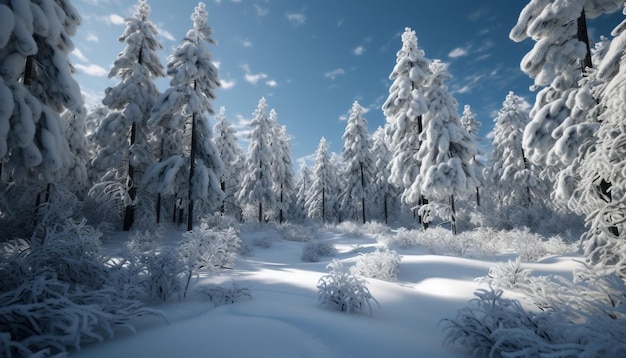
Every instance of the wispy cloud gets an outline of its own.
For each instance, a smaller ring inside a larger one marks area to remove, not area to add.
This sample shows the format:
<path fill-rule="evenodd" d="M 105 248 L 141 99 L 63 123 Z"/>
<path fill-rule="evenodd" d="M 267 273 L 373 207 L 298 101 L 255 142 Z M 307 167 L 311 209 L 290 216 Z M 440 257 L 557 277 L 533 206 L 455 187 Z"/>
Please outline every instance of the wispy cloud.
<path fill-rule="evenodd" d="M 304 25 L 306 22 L 306 15 L 302 12 L 297 12 L 289 13 L 289 11 L 286 15 L 287 20 L 292 23 L 292 25 L 296 26 Z"/>
<path fill-rule="evenodd" d="M 357 56 L 361 56 L 365 51 L 365 50 L 364 46 L 358 46 L 353 50 L 353 54 Z"/>
<path fill-rule="evenodd" d="M 255 85 L 261 80 L 269 78 L 267 74 L 262 72 L 258 73 L 252 73 L 252 72 L 248 64 L 245 64 L 240 67 L 244 70 L 245 74 L 244 79 L 249 83 Z"/>
<path fill-rule="evenodd" d="M 121 25 L 125 24 L 125 22 L 123 17 L 117 14 L 111 14 L 104 17 L 104 22 L 108 24 L 115 25 Z"/>
<path fill-rule="evenodd" d="M 466 56 L 469 54 L 469 49 L 465 49 L 460 47 L 457 47 L 448 53 L 448 57 L 452 58 L 456 58 Z"/>
<path fill-rule="evenodd" d="M 266 8 L 261 6 L 258 4 L 254 4 L 257 14 L 257 16 L 262 17 L 267 16 L 269 12 L 269 9 Z"/>
<path fill-rule="evenodd" d="M 85 74 L 92 76 L 101 77 L 105 77 L 108 73 L 108 71 L 104 68 L 98 65 L 94 64 L 82 65 L 84 64 L 75 64 L 74 67 L 79 71 Z"/>
<path fill-rule="evenodd" d="M 277 87 L 278 85 L 278 83 L 274 80 L 268 80 L 267 82 L 266 80 L 266 85 L 270 87 Z"/>
<path fill-rule="evenodd" d="M 87 33 L 85 39 L 87 40 L 85 41 L 97 43 L 99 42 L 99 37 L 94 33 L 91 32 Z"/>
<path fill-rule="evenodd" d="M 324 76 L 326 78 L 330 78 L 328 79 L 334 80 L 338 77 L 344 74 L 346 74 L 345 73 L 344 69 L 340 68 L 333 70 L 325 73 Z"/>
<path fill-rule="evenodd" d="M 75 48 L 72 52 L 73 55 L 78 59 L 83 62 L 88 62 L 88 61 L 87 57 L 83 54 L 81 50 L 77 48 Z"/>
<path fill-rule="evenodd" d="M 236 85 L 236 81 L 234 80 L 232 80 L 220 79 L 221 88 L 227 90 L 232 88 Z"/>
<path fill-rule="evenodd" d="M 163 28 L 161 24 L 157 25 L 155 23 L 155 26 L 158 32 L 159 36 L 160 36 L 170 41 L 175 41 L 176 39 L 172 34 L 164 28 Z"/>
<path fill-rule="evenodd" d="M 241 39 L 240 41 L 241 45 L 245 48 L 248 48 L 253 46 L 252 42 L 248 39 Z"/>

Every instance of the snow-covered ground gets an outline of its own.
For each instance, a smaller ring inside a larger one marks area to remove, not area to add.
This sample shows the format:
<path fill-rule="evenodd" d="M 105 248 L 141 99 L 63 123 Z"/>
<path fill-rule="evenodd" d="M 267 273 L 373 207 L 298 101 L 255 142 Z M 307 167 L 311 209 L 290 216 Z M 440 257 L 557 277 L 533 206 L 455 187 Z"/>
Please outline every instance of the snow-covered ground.
<path fill-rule="evenodd" d="M 392 247 L 402 257 L 396 281 L 391 282 L 368 278 L 368 288 L 381 307 L 373 306 L 373 313 L 345 313 L 319 306 L 316 286 L 320 277 L 329 272 L 325 266 L 335 257 L 347 266 L 353 265 L 360 253 L 372 252 L 381 245 L 370 236 L 325 232 L 320 233 L 318 240 L 331 242 L 338 251 L 334 257 L 321 257 L 319 262 L 304 262 L 301 258 L 305 243 L 280 239 L 271 226 L 241 233 L 245 242 L 265 242 L 269 247 L 256 246 L 248 256 L 241 256 L 234 269 L 221 271 L 218 275 L 202 275 L 193 282 L 194 288 L 209 285 L 230 288 L 234 285 L 250 290 L 251 298 L 243 297 L 235 303 L 216 307 L 194 289 L 186 299 L 166 303 L 155 307 L 166 314 L 169 324 L 154 316 L 135 323 L 136 334 L 121 331 L 111 340 L 83 347 L 82 351 L 71 353 L 72 357 L 231 357 L 468 357 L 469 353 L 459 348 L 444 346 L 440 320 L 454 317 L 457 310 L 467 305 L 475 290 L 482 285 L 476 278 L 487 275 L 489 268 L 498 262 L 505 262 L 516 257 L 516 253 L 488 256 L 466 252 L 464 257 L 435 255 L 422 248 L 404 249 Z M 541 274 L 556 273 L 571 277 L 571 271 L 578 265 L 572 257 L 552 256 L 523 266 Z M 175 241 L 181 234 L 171 231 L 167 240 Z"/>

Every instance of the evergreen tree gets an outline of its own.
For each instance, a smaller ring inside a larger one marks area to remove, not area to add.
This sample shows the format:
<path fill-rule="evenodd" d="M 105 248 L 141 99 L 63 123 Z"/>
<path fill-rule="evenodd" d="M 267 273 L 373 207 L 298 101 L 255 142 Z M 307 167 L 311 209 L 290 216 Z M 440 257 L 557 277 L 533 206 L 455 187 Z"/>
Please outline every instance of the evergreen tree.
<path fill-rule="evenodd" d="M 285 126 L 276 126 L 275 133 L 273 142 L 276 149 L 274 163 L 274 170 L 273 174 L 274 178 L 274 191 L 276 194 L 279 217 L 279 224 L 285 220 L 285 211 L 289 212 L 292 205 L 292 200 L 295 192 L 293 166 L 291 155 L 291 150 L 288 137 Z M 273 114 L 270 111 L 270 119 Z"/>
<path fill-rule="evenodd" d="M 276 203 L 276 199 L 273 189 L 273 181 L 272 170 L 273 156 L 271 144 L 272 132 L 272 127 L 268 117 L 266 100 L 263 96 L 259 101 L 257 108 L 253 113 L 253 117 L 249 124 L 251 130 L 250 139 L 242 183 L 238 196 L 238 198 L 242 204 L 255 205 L 258 207 L 258 221 L 261 222 L 265 219 L 264 208 L 268 209 L 274 207 Z"/>
<path fill-rule="evenodd" d="M 351 112 L 343 136 L 344 143 L 342 155 L 345 166 L 345 170 L 342 174 L 345 185 L 342 194 L 342 212 L 346 218 L 356 218 L 360 211 L 362 222 L 366 223 L 366 197 L 372 196 L 374 180 L 375 161 L 372 155 L 372 143 L 367 128 L 367 122 L 363 115 L 364 109 L 355 101 L 352 106 Z"/>
<path fill-rule="evenodd" d="M 64 130 L 64 125 L 60 115 L 66 110 L 79 112 L 83 104 L 79 87 L 72 76 L 68 55 L 74 48 L 71 39 L 81 21 L 79 14 L 68 0 L 4 2 L 1 6 L 3 31 L 0 35 L 0 57 L 2 61 L 0 74 L 0 175 L 15 184 L 23 185 L 28 179 L 46 185 L 46 198 L 50 193 L 51 185 L 66 173 L 58 171 L 72 165 L 72 154 Z M 80 133 L 68 133 L 68 136 L 80 135 Z M 30 192 L 38 190 L 31 187 Z"/>
<path fill-rule="evenodd" d="M 432 77 L 425 97 L 429 109 L 424 118 L 424 130 L 420 136 L 422 143 L 416 158 L 421 161 L 420 174 L 410 189 L 409 199 L 414 203 L 421 194 L 432 200 L 449 199 L 449 213 L 452 225 L 452 231 L 456 234 L 455 201 L 455 196 L 464 196 L 473 192 L 480 183 L 476 175 L 473 159 L 477 152 L 470 135 L 461 124 L 457 110 L 458 105 L 456 99 L 449 93 L 445 82 L 451 78 L 446 65 L 436 59 L 431 65 Z"/>
<path fill-rule="evenodd" d="M 119 40 L 127 45 L 114 62 L 108 78 L 119 76 L 122 81 L 115 86 L 107 88 L 102 103 L 109 108 L 110 112 L 102 121 L 95 136 L 101 147 L 92 164 L 102 171 L 108 170 L 101 180 L 106 186 L 121 185 L 127 196 L 124 201 L 125 209 L 123 228 L 127 232 L 135 221 L 135 207 L 138 201 L 146 201 L 145 193 L 140 186 L 141 177 L 148 166 L 154 162 L 154 156 L 148 145 L 149 130 L 147 123 L 159 92 L 154 82 L 156 78 L 163 76 L 163 69 L 156 51 L 162 49 L 156 38 L 157 32 L 156 27 L 148 20 L 151 10 L 146 0 L 139 0 L 136 11 L 132 17 L 126 19 L 126 28 Z M 123 179 L 122 183 L 118 183 L 116 179 Z"/>
<path fill-rule="evenodd" d="M 308 191 L 306 205 L 307 215 L 309 218 L 321 220 L 324 222 L 331 222 L 335 220 L 337 196 L 337 168 L 331 161 L 328 151 L 328 146 L 325 138 L 322 137 L 317 150 L 315 162 L 313 169 L 313 181 Z"/>
<path fill-rule="evenodd" d="M 414 201 L 409 200 L 410 188 L 415 182 L 420 170 L 420 164 L 416 157 L 421 144 L 420 137 L 424 127 L 423 116 L 428 110 L 424 97 L 424 92 L 431 73 L 429 66 L 430 61 L 424 57 L 424 51 L 418 48 L 418 41 L 415 32 L 407 27 L 402 36 L 402 47 L 397 53 L 396 65 L 388 78 L 393 81 L 389 91 L 389 95 L 382 107 L 387 123 L 385 129 L 388 139 L 389 147 L 393 154 L 390 163 L 390 174 L 389 181 L 402 191 L 402 203 L 415 207 L 426 203 L 423 195 L 419 195 Z"/>
<path fill-rule="evenodd" d="M 225 196 L 223 201 L 221 210 L 222 214 L 240 214 L 239 206 L 236 197 L 237 188 L 241 182 L 241 177 L 244 161 L 243 153 L 236 136 L 236 133 L 231 123 L 226 117 L 224 107 L 220 107 L 220 113 L 216 116 L 217 122 L 215 129 L 216 135 L 214 139 L 215 145 L 219 153 L 224 164 L 224 169 L 220 180 L 222 191 L 224 191 Z"/>
<path fill-rule="evenodd" d="M 390 172 L 389 164 L 392 158 L 392 153 L 387 146 L 384 136 L 384 129 L 379 127 L 372 136 L 373 140 L 372 155 L 375 161 L 374 180 L 375 181 L 372 194 L 372 200 L 374 204 L 371 210 L 375 212 L 375 217 L 382 217 L 387 225 L 392 214 L 393 208 L 397 207 L 396 199 L 399 195 L 398 191 L 394 185 L 389 182 Z"/>
<path fill-rule="evenodd" d="M 296 195 L 295 212 L 294 216 L 299 219 L 303 219 L 307 217 L 306 203 L 308 199 L 308 195 L 309 189 L 312 184 L 312 174 L 306 163 L 302 162 L 298 171 L 298 179 L 296 183 Z"/>
<path fill-rule="evenodd" d="M 489 179 L 493 191 L 492 195 L 496 200 L 496 208 L 500 217 L 508 217 L 510 208 L 529 210 L 537 196 L 546 190 L 542 185 L 542 181 L 538 176 L 539 169 L 530 162 L 526 156 L 522 145 L 524 128 L 530 120 L 529 114 L 523 107 L 523 99 L 510 91 L 497 115 L 494 121 L 494 132 L 492 142 L 493 149 L 492 156 L 492 166 L 489 172 Z"/>
<path fill-rule="evenodd" d="M 463 113 L 460 119 L 462 125 L 470 135 L 473 145 L 476 149 L 477 154 L 473 158 L 473 163 L 472 167 L 476 170 L 475 176 L 480 180 L 481 186 L 483 181 L 483 172 L 485 168 L 484 164 L 478 160 L 477 156 L 485 154 L 479 150 L 478 145 L 480 141 L 479 132 L 479 128 L 482 124 L 476 119 L 476 115 L 472 111 L 470 105 L 465 105 Z M 476 188 L 476 205 L 480 207 L 480 190 L 478 185 Z"/>
<path fill-rule="evenodd" d="M 187 195 L 182 201 L 187 203 L 187 231 L 192 230 L 194 217 L 194 202 L 210 205 L 221 202 L 224 195 L 219 181 L 223 168 L 223 163 L 212 139 L 212 129 L 205 113 L 214 114 L 210 101 L 215 98 L 215 89 L 220 85 L 217 70 L 212 61 L 212 56 L 206 44 L 217 44 L 212 36 L 213 32 L 208 25 L 208 15 L 204 3 L 200 2 L 192 14 L 193 28 L 189 30 L 181 43 L 168 58 L 167 74 L 171 76 L 170 87 L 158 98 L 149 124 L 161 128 L 167 128 L 184 120 L 185 126 L 178 127 L 179 131 L 187 130 L 189 138 L 189 154 L 182 152 L 174 153 L 169 157 L 162 156 L 162 161 L 150 167 L 146 173 L 146 185 L 163 194 L 171 194 L 181 191 L 174 185 L 181 174 L 187 173 Z M 164 153 L 176 147 L 166 148 L 165 141 L 173 139 L 162 137 L 162 149 Z"/>

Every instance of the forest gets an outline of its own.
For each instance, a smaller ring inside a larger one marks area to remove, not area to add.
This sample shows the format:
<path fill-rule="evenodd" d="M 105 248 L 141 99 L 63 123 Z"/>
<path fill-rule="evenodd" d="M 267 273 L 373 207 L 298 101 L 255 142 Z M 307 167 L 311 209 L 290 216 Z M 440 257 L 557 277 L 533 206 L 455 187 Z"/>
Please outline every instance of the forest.
<path fill-rule="evenodd" d="M 216 276 L 235 267 L 254 245 L 269 248 L 271 242 L 246 242 L 252 231 L 271 232 L 287 241 L 303 243 L 303 262 L 316 262 L 339 252 L 319 231 L 328 230 L 350 237 L 349 229 L 374 237 L 379 249 L 365 254 L 355 249 L 356 266 L 348 271 L 338 259 L 331 260 L 317 286 L 319 303 L 343 311 L 371 312 L 377 303 L 362 277 L 393 281 L 403 263 L 392 247 L 445 247 L 449 254 L 461 256 L 472 250 L 488 253 L 487 242 L 499 249 L 515 241 L 518 258 L 488 271 L 489 289 L 479 290 L 466 307 L 442 320 L 444 342 L 478 356 L 626 356 L 626 241 L 626 21 L 616 25 L 611 38 L 592 44 L 587 34 L 586 19 L 625 10 L 623 0 L 529 1 L 508 35 L 515 42 L 531 39 L 535 44 L 521 61 L 521 70 L 534 81 L 535 100 L 529 109 L 515 92 L 504 93 L 490 138 L 479 138 L 479 123 L 470 105 L 460 106 L 446 85 L 451 77 L 446 62 L 428 58 L 411 27 L 404 30 L 389 77 L 392 83 L 382 108 L 387 124 L 370 134 L 364 108 L 355 100 L 346 123 L 342 153 L 331 153 L 325 138 L 320 138 L 313 165 L 296 168 L 290 152 L 290 136 L 266 98 L 260 98 L 249 125 L 249 146 L 245 151 L 224 107 L 212 108 L 221 81 L 209 46 L 216 44 L 205 4 L 199 2 L 192 13 L 190 30 L 162 64 L 156 52 L 162 50 L 147 0 L 139 0 L 119 39 L 124 45 L 108 73 L 119 82 L 103 91 L 101 106 L 86 108 L 68 56 L 74 48 L 72 38 L 80 29 L 81 17 L 69 0 L 0 1 L 0 357 L 55 356 L 114 336 L 120 326 L 132 326 L 146 317 L 168 317 L 158 308 L 166 302 L 183 301 L 197 284 L 193 277 Z M 539 259 L 556 247 L 574 247 L 582 266 L 569 277 L 532 276 L 519 262 Z M 234 303 L 254 295 L 251 289 L 234 285 L 203 290 L 212 302 Z M 491 153 L 481 152 L 479 142 L 489 140 Z M 155 82 L 167 77 L 170 85 L 162 91 Z M 527 240 L 541 253 L 532 252 L 522 241 Z"/>

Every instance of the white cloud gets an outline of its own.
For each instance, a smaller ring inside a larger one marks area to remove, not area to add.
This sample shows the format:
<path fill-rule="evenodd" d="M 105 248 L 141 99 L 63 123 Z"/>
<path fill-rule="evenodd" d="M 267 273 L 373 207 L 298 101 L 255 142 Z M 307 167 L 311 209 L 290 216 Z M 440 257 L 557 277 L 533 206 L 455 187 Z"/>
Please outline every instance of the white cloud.
<path fill-rule="evenodd" d="M 227 90 L 232 88 L 235 86 L 236 82 L 235 80 L 230 80 L 220 79 L 221 88 Z"/>
<path fill-rule="evenodd" d="M 344 69 L 340 68 L 333 70 L 326 73 L 324 75 L 325 78 L 330 78 L 328 79 L 334 80 L 339 76 L 345 74 L 345 73 Z"/>
<path fill-rule="evenodd" d="M 79 71 L 91 76 L 104 77 L 108 74 L 108 71 L 104 68 L 98 65 L 94 64 L 85 65 L 79 64 L 77 64 L 73 66 Z"/>
<path fill-rule="evenodd" d="M 253 46 L 252 42 L 248 39 L 245 39 L 241 40 L 241 45 L 246 48 L 252 47 Z"/>
<path fill-rule="evenodd" d="M 295 26 L 304 25 L 306 22 L 306 17 L 304 13 L 287 13 L 286 16 L 288 20 L 289 21 Z"/>
<path fill-rule="evenodd" d="M 455 58 L 456 58 L 469 55 L 468 50 L 459 47 L 454 49 L 448 54 L 448 57 Z"/>
<path fill-rule="evenodd" d="M 105 22 L 109 24 L 117 25 L 121 25 L 125 24 L 124 18 L 122 16 L 115 14 L 110 14 L 105 18 Z"/>
<path fill-rule="evenodd" d="M 86 34 L 86 41 L 91 42 L 98 43 L 99 41 L 99 37 L 95 34 L 90 32 Z"/>
<path fill-rule="evenodd" d="M 175 41 L 176 39 L 170 32 L 165 29 L 160 26 L 162 25 L 155 25 L 156 28 L 158 32 L 158 35 L 170 41 Z"/>
<path fill-rule="evenodd" d="M 243 64 L 245 65 L 239 66 L 244 70 L 245 74 L 244 79 L 249 83 L 255 85 L 261 80 L 268 79 L 269 80 L 264 83 L 270 87 L 274 87 L 278 85 L 276 81 L 267 78 L 270 78 L 267 74 L 262 72 L 258 73 L 252 73 L 252 72 L 248 64 Z"/>
<path fill-rule="evenodd" d="M 221 62 L 219 61 L 212 61 L 214 66 L 218 69 L 220 68 L 221 64 Z"/>
<path fill-rule="evenodd" d="M 268 80 L 266 83 L 266 85 L 270 87 L 274 87 L 278 86 L 278 83 L 274 80 Z"/>
<path fill-rule="evenodd" d="M 79 50 L 81 49 L 75 48 L 72 52 L 73 55 L 78 59 L 83 62 L 88 62 L 88 60 L 86 56 Z"/>
<path fill-rule="evenodd" d="M 360 56 L 361 55 L 365 52 L 365 48 L 362 46 L 357 46 L 353 51 L 354 55 Z"/>

